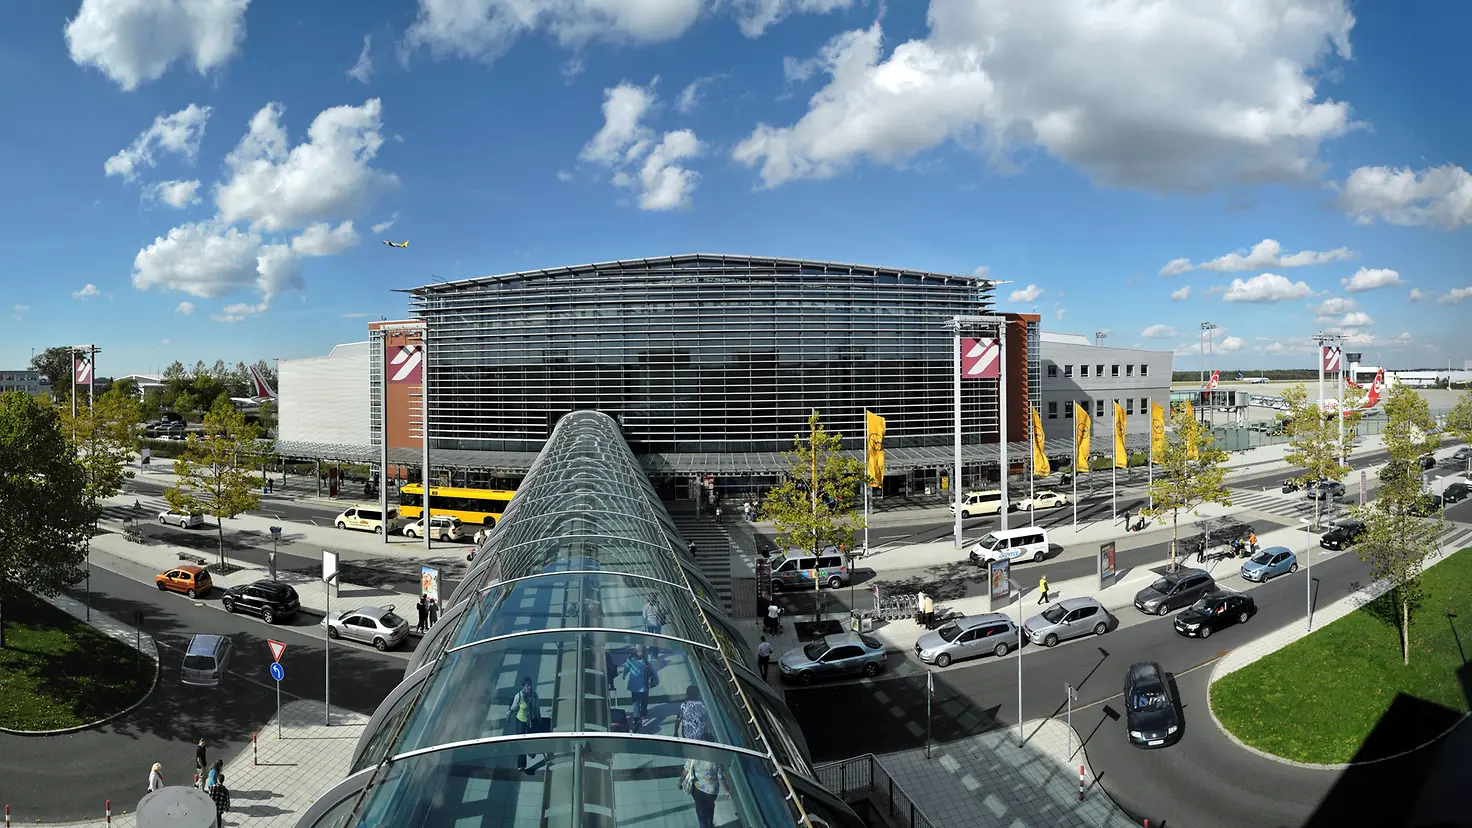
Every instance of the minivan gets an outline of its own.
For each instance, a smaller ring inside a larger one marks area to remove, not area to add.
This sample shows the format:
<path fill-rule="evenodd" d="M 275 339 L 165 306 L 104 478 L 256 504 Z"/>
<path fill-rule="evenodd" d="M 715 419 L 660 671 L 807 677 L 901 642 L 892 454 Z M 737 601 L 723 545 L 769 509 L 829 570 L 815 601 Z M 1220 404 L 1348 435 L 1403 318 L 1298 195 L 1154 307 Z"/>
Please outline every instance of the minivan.
<path fill-rule="evenodd" d="M 827 547 L 816 557 L 809 551 L 792 549 L 786 550 L 770 563 L 773 592 L 788 588 L 815 588 L 813 581 L 815 568 L 818 581 L 832 588 L 837 588 L 849 582 L 850 572 L 842 552 L 837 547 Z"/>
<path fill-rule="evenodd" d="M 1017 529 L 999 530 L 989 533 L 974 545 L 969 554 L 972 563 L 981 566 L 1000 560 L 1030 560 L 1036 563 L 1043 562 L 1049 549 L 1049 535 L 1046 529 L 1038 527 L 1025 527 Z"/>
<path fill-rule="evenodd" d="M 210 687 L 218 686 L 229 663 L 234 644 L 228 636 L 204 634 L 193 635 L 188 644 L 181 669 L 181 680 L 183 684 Z"/>
<path fill-rule="evenodd" d="M 376 506 L 358 505 L 348 509 L 336 517 L 334 522 L 337 529 L 353 529 L 374 532 L 380 534 L 385 533 L 385 522 L 382 511 Z M 396 507 L 390 506 L 388 510 L 387 531 L 396 531 L 404 525 L 405 521 L 400 515 Z"/>
<path fill-rule="evenodd" d="M 964 496 L 961 506 L 961 517 L 966 518 L 985 515 L 994 515 L 1000 513 L 1002 492 L 999 490 L 967 492 Z M 1009 511 L 1016 511 L 1016 502 L 1010 502 Z M 950 509 L 954 514 L 957 506 L 953 501 L 950 505 Z"/>

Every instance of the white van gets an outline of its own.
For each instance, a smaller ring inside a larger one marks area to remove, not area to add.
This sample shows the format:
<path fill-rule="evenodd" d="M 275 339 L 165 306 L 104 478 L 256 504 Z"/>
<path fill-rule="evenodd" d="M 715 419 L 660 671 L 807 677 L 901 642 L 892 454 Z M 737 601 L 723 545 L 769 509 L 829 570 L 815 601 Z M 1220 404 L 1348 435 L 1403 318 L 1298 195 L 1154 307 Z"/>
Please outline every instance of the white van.
<path fill-rule="evenodd" d="M 992 531 L 985 536 L 972 547 L 969 556 L 972 563 L 981 566 L 1000 560 L 1022 561 L 1027 559 L 1039 564 L 1044 560 L 1049 548 L 1049 535 L 1046 529 L 1039 527 L 1026 527 L 1022 528 Z"/>
<path fill-rule="evenodd" d="M 228 667 L 233 650 L 233 644 L 230 638 L 225 636 L 200 634 L 191 636 L 181 668 L 181 680 L 183 684 L 211 687 L 218 686 L 225 671 Z"/>
<path fill-rule="evenodd" d="M 385 531 L 387 523 L 387 531 L 392 532 L 401 528 L 406 521 L 400 517 L 397 507 L 389 506 L 386 522 L 378 506 L 358 505 L 346 510 L 335 518 L 334 523 L 338 529 L 352 529 L 375 532 L 381 534 Z"/>
<path fill-rule="evenodd" d="M 968 492 L 964 495 L 961 506 L 961 514 L 963 518 L 969 518 L 977 516 L 999 514 L 1001 507 L 1001 490 L 996 490 Z M 1009 511 L 1016 511 L 1016 502 L 1009 502 Z M 956 504 L 952 502 L 949 509 L 955 514 Z"/>

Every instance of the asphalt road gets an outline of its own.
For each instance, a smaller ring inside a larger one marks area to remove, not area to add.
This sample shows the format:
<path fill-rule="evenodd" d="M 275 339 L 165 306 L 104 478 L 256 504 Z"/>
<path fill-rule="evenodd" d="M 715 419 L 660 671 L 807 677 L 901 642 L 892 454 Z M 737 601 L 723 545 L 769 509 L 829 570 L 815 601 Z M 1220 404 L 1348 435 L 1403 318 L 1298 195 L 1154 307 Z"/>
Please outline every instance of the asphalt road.
<path fill-rule="evenodd" d="M 342 508 L 338 509 L 294 500 L 284 493 L 280 495 L 263 495 L 261 507 L 253 513 L 276 517 L 280 520 L 326 526 L 331 526 L 334 518 L 350 505 L 352 501 L 345 501 Z M 136 476 L 125 485 L 125 493 L 138 493 L 161 496 L 174 480 L 173 475 L 144 472 Z"/>
<path fill-rule="evenodd" d="M 1302 770 L 1261 758 L 1235 747 L 1210 721 L 1204 695 L 1209 665 L 1232 649 L 1305 615 L 1305 571 L 1252 590 L 1260 612 L 1245 625 L 1222 630 L 1205 642 L 1176 635 L 1169 617 L 1123 627 L 1100 638 L 1085 638 L 1048 650 L 1031 645 L 1023 650 L 1023 720 L 1064 715 L 1065 682 L 1078 689 L 1072 720 L 1082 736 L 1099 782 L 1125 811 L 1158 825 L 1200 828 L 1303 825 L 1340 776 L 1337 772 Z M 914 675 L 787 691 L 786 697 L 818 761 L 913 748 L 924 744 L 925 677 Z M 1016 656 L 999 659 L 988 657 L 935 672 L 933 736 L 945 743 L 1018 722 Z M 1154 659 L 1173 675 L 1184 696 L 1185 734 L 1180 744 L 1149 753 L 1127 746 L 1119 695 L 1128 664 Z M 1313 567 L 1317 605 L 1326 605 L 1366 583 L 1369 566 L 1352 554 L 1342 554 Z M 863 722 L 863 727 L 836 726 L 843 722 Z"/>
<path fill-rule="evenodd" d="M 316 617 L 300 616 L 291 624 L 271 626 L 175 595 L 93 566 L 93 609 L 131 624 L 136 610 L 144 613 L 144 629 L 155 636 L 161 651 L 162 668 L 158 688 L 145 705 L 116 721 L 78 733 L 48 737 L 24 737 L 0 734 L 0 800 L 10 804 L 16 824 L 102 818 L 104 801 L 112 798 L 115 809 L 132 811 L 143 794 L 151 763 L 162 762 L 166 784 L 188 783 L 192 777 L 195 742 L 204 737 L 212 761 L 249 749 L 250 738 L 276 713 L 276 690 L 268 672 L 270 658 L 266 641 L 270 637 L 287 644 L 282 700 L 322 699 L 324 690 L 324 654 Z M 332 651 L 332 704 L 369 715 L 403 677 L 404 657 L 334 643 Z M 198 633 L 230 634 L 236 646 L 226 683 L 216 688 L 189 687 L 179 682 L 179 669 L 189 636 Z M 274 733 L 261 735 L 262 750 Z"/>

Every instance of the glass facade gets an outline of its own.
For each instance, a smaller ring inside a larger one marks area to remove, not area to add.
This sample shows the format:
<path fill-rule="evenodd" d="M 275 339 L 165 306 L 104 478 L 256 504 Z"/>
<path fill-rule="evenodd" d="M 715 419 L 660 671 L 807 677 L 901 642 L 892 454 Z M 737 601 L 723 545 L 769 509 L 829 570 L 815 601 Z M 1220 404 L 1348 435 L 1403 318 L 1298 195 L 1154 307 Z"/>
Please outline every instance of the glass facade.
<path fill-rule="evenodd" d="M 805 743 L 789 711 L 751 671 L 753 653 L 706 597 L 708 586 L 692 578 L 684 542 L 611 416 L 586 410 L 562 418 L 467 575 L 447 601 L 447 613 L 413 657 L 404 683 L 387 698 L 360 739 L 349 778 L 321 796 L 299 823 L 302 828 L 399 825 L 466 828 L 481 826 L 687 826 L 699 824 L 698 809 L 713 808 L 714 825 L 797 825 L 812 812 L 832 826 L 861 826 L 851 809 L 817 785 Z"/>
<path fill-rule="evenodd" d="M 425 286 L 411 290 L 413 310 L 431 327 L 430 363 L 435 450 L 537 452 L 559 418 L 574 410 L 597 410 L 615 417 L 635 454 L 770 453 L 786 450 L 815 407 L 851 450 L 861 449 L 865 408 L 887 417 L 886 448 L 951 446 L 953 438 L 953 339 L 945 324 L 952 316 L 992 314 L 994 283 L 977 277 L 806 261 L 707 255 L 690 255 L 520 273 Z M 968 443 L 996 439 L 996 381 L 969 381 L 963 385 L 963 432 Z"/>

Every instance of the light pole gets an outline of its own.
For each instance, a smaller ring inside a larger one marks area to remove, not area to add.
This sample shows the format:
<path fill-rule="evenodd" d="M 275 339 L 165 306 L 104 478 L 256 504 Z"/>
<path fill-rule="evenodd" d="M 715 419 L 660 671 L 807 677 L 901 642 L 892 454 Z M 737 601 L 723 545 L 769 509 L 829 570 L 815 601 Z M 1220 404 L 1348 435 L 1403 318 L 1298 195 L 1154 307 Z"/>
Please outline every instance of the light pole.
<path fill-rule="evenodd" d="M 1443 525 L 1445 524 L 1445 493 L 1447 486 L 1443 481 L 1441 487 L 1440 516 L 1440 520 Z M 1443 539 L 1444 535 L 1443 527 L 1438 527 L 1438 557 L 1442 557 L 1444 549 Z M 1438 476 L 1437 479 L 1440 482 L 1445 480 L 1445 476 Z"/>
<path fill-rule="evenodd" d="M 269 570 L 269 576 L 271 581 L 277 581 L 276 569 L 277 553 L 277 548 L 280 536 L 282 532 L 282 527 L 278 526 L 271 526 L 269 529 L 273 542 L 273 548 L 268 558 Z"/>
<path fill-rule="evenodd" d="M 1305 589 L 1306 611 L 1306 631 L 1312 632 L 1312 584 L 1311 565 L 1312 543 L 1311 525 L 1312 521 L 1308 518 L 1300 518 L 1300 522 L 1304 524 L 1305 530 L 1305 558 L 1306 572 Z"/>
<path fill-rule="evenodd" d="M 1023 722 L 1022 662 L 1021 662 L 1024 631 L 1023 626 L 1023 598 L 1021 582 L 1016 582 L 1017 602 L 1017 632 L 1018 636 L 1016 660 L 1017 665 L 1018 707 L 1018 727 L 1019 747 L 1025 745 Z"/>

